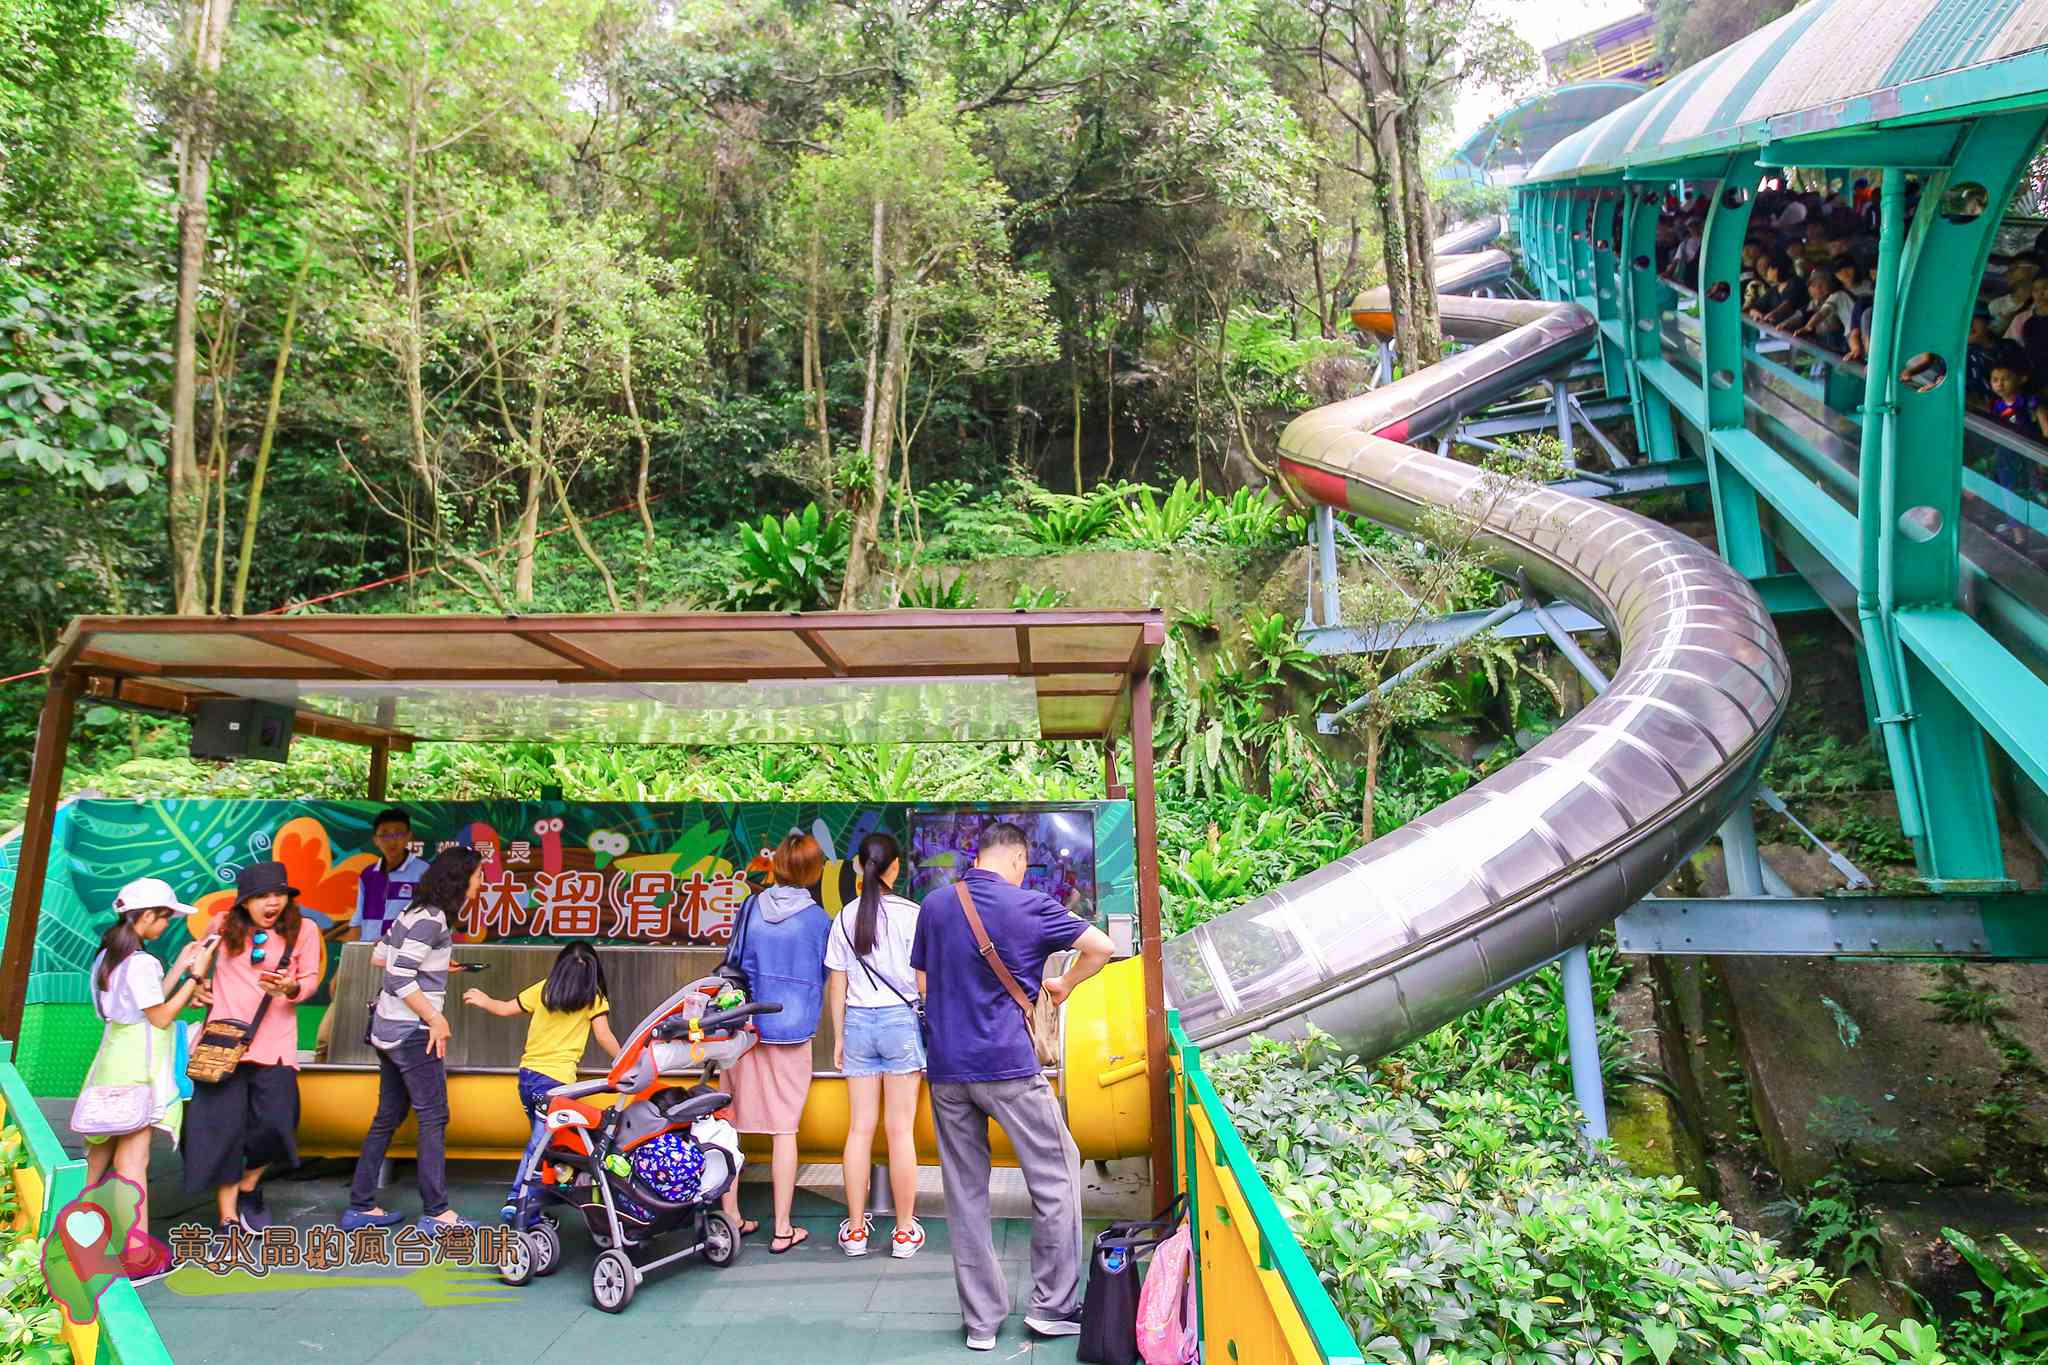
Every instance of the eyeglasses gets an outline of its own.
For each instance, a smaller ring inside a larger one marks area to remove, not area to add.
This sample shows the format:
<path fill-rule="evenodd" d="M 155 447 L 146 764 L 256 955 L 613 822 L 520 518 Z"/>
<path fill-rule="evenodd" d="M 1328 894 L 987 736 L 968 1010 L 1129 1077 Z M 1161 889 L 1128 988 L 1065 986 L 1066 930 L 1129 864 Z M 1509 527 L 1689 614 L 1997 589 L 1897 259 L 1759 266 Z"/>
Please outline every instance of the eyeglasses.
<path fill-rule="evenodd" d="M 262 957 L 264 948 L 270 938 L 268 932 L 259 930 L 252 934 L 250 960 L 252 964 L 259 963 Z"/>

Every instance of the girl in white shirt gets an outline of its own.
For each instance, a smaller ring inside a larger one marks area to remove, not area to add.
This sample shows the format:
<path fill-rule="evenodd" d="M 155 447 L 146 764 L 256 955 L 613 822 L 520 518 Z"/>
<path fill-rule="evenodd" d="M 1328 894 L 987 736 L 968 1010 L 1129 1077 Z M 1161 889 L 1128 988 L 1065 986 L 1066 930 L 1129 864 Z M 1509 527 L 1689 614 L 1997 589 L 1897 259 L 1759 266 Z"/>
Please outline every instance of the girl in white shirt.
<path fill-rule="evenodd" d="M 834 1027 L 834 1064 L 847 1080 L 850 1120 L 842 1160 L 849 1217 L 840 1225 L 839 1246 L 849 1257 L 867 1254 L 872 1228 L 866 1210 L 873 1139 L 878 1117 L 885 1129 L 896 1223 L 889 1250 L 895 1258 L 913 1257 L 925 1241 L 924 1231 L 913 1215 L 918 1175 L 913 1129 L 925 1058 L 915 974 L 908 963 L 920 907 L 891 891 L 902 867 L 899 844 L 891 835 L 877 832 L 864 838 L 856 852 L 861 899 L 836 918 L 826 944 L 828 1011 Z"/>
<path fill-rule="evenodd" d="M 144 946 L 163 935 L 175 913 L 192 914 L 164 881 L 143 877 L 127 884 L 114 900 L 115 922 L 106 930 L 90 970 L 92 1001 L 106 1028 L 87 1079 L 93 1085 L 149 1085 L 153 1094 L 147 1122 L 130 1133 L 86 1135 L 87 1185 L 97 1184 L 111 1169 L 144 1192 L 135 1227 L 147 1231 L 148 1156 L 152 1130 L 163 1129 L 176 1145 L 180 1133 L 183 1105 L 175 1072 L 175 1042 L 169 1030 L 180 1011 L 198 995 L 213 953 L 213 940 L 186 944 L 173 965 L 171 991 L 167 995 L 165 968 Z M 169 1270 L 150 1241 L 132 1239 L 120 1255 L 132 1278 L 151 1279 Z"/>

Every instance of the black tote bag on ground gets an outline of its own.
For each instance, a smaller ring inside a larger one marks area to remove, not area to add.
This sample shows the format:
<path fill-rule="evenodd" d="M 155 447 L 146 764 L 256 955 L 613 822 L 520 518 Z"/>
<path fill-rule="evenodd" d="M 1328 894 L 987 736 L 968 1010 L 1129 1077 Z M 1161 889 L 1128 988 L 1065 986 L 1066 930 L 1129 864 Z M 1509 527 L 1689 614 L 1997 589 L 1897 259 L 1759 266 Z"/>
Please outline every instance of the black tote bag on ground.
<path fill-rule="evenodd" d="M 1185 1195 L 1181 1195 L 1157 1219 L 1113 1224 L 1095 1237 L 1090 1259 L 1076 1359 L 1089 1365 L 1141 1365 L 1136 1336 L 1141 1260 L 1174 1233 L 1184 1216 Z"/>

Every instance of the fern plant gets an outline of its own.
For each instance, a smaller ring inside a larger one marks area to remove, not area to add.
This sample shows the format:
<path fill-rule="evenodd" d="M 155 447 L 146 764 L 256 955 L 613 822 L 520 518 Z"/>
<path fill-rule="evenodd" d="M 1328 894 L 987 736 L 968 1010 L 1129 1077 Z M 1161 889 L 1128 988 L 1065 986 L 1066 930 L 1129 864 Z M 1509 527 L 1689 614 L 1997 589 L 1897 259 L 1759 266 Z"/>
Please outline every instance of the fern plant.
<path fill-rule="evenodd" d="M 969 609 L 977 605 L 977 595 L 967 582 L 964 574 L 957 574 L 949 580 L 933 576 L 904 587 L 901 594 L 901 604 L 907 607 L 960 610 Z"/>
<path fill-rule="evenodd" d="M 1043 610 L 1057 608 L 1065 602 L 1070 594 L 1064 589 L 1049 585 L 1033 589 L 1020 585 L 1015 589 L 1011 605 L 1013 610 Z"/>
<path fill-rule="evenodd" d="M 772 513 L 764 516 L 758 527 L 744 524 L 739 529 L 739 577 L 726 592 L 727 605 L 740 609 L 809 610 L 827 603 L 833 581 L 843 569 L 851 532 L 844 515 L 823 516 L 815 502 L 778 520 Z"/>
<path fill-rule="evenodd" d="M 1287 538 L 1289 518 L 1285 507 L 1268 499 L 1263 491 L 1240 487 L 1229 499 L 1213 498 L 1210 520 L 1218 536 L 1227 544 L 1250 548 L 1259 548 Z"/>
<path fill-rule="evenodd" d="M 1141 547 L 1149 549 L 1168 549 L 1190 539 L 1205 519 L 1209 498 L 1201 487 L 1179 478 L 1163 499 L 1155 498 L 1153 488 L 1140 489 L 1134 501 L 1124 504 L 1118 530 L 1121 535 Z"/>

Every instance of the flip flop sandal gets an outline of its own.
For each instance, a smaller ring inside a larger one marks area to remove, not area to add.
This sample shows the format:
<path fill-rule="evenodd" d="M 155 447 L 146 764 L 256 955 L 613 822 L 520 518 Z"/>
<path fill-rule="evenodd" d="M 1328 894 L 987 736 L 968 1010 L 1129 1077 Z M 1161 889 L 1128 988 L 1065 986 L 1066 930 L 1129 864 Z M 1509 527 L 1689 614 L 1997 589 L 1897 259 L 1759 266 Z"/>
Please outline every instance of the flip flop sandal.
<path fill-rule="evenodd" d="M 738 1232 L 741 1237 L 749 1236 L 759 1231 L 760 1225 L 759 1220 L 742 1220 L 738 1226 Z"/>
<path fill-rule="evenodd" d="M 797 1227 L 789 1234 L 777 1234 L 771 1240 L 769 1252 L 772 1256 L 785 1254 L 808 1241 L 810 1236 L 807 1228 Z M 786 1241 L 787 1244 L 779 1247 L 774 1243 Z"/>

